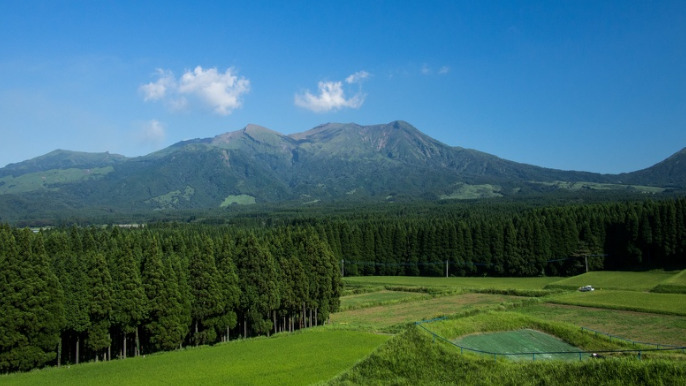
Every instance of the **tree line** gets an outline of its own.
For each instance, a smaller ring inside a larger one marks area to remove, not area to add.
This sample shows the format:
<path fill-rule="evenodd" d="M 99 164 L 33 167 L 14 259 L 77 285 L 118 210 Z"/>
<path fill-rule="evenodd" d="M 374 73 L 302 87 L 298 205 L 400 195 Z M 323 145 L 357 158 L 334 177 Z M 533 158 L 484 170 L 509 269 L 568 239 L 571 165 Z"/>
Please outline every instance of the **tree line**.
<path fill-rule="evenodd" d="M 331 247 L 336 257 L 345 264 L 345 275 L 409 275 L 438 276 L 445 275 L 445 262 L 449 267 L 449 275 L 456 276 L 482 275 L 501 276 L 575 275 L 584 272 L 587 261 L 590 269 L 621 269 L 680 268 L 686 267 L 686 198 L 655 201 L 651 200 L 562 205 L 533 208 L 512 203 L 479 207 L 475 211 L 451 210 L 448 205 L 420 215 L 395 211 L 370 217 L 364 216 L 314 220 L 321 236 Z"/>
<path fill-rule="evenodd" d="M 0 225 L 0 372 L 30 369 L 50 364 L 77 363 L 84 360 L 103 360 L 178 348 L 187 345 L 209 344 L 234 338 L 294 330 L 324 323 L 339 306 L 340 272 L 336 259 L 327 244 L 310 228 L 267 235 L 248 231 L 176 226 L 163 226 L 152 229 L 88 228 L 73 227 L 35 233 L 29 230 Z"/>

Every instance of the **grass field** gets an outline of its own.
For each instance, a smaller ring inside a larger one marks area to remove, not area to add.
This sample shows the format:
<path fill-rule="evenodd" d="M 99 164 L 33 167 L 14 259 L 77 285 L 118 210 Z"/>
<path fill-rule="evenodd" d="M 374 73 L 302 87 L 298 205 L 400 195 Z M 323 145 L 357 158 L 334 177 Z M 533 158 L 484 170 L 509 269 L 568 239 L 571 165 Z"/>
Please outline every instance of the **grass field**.
<path fill-rule="evenodd" d="M 630 338 L 636 341 L 654 343 L 680 345 L 686 346 L 686 317 L 674 315 L 667 315 L 641 312 L 617 310 L 545 303 L 526 306 L 517 310 L 521 313 L 545 320 L 571 323 L 617 336 Z"/>
<path fill-rule="evenodd" d="M 547 288 L 563 288 L 573 290 L 586 285 L 591 285 L 597 289 L 611 289 L 641 291 L 649 291 L 662 282 L 676 275 L 678 272 L 655 270 L 656 271 L 637 272 L 615 271 L 593 271 L 576 276 L 555 281 L 547 284 Z"/>
<path fill-rule="evenodd" d="M 66 183 L 82 181 L 88 179 L 101 178 L 115 169 L 111 166 L 101 168 L 83 169 L 58 169 L 26 174 L 18 177 L 8 176 L 0 178 L 0 194 L 20 193 L 38 190 L 47 189 L 54 184 Z"/>
<path fill-rule="evenodd" d="M 520 355 L 508 355 L 504 356 L 506 359 L 517 360 L 554 359 L 567 360 L 579 360 L 580 356 L 577 353 L 579 349 L 551 335 L 538 331 L 530 329 L 520 329 L 520 330 L 496 332 L 492 333 L 468 335 L 455 341 L 458 345 L 478 350 L 493 353 L 521 354 L 528 353 L 540 353 L 542 354 Z M 551 352 L 567 352 L 576 354 L 547 354 Z M 587 358 L 586 354 L 580 358 Z"/>
<path fill-rule="evenodd" d="M 418 301 L 387 305 L 382 305 L 345 311 L 333 314 L 331 318 L 331 325 L 339 327 L 360 328 L 375 331 L 385 331 L 392 330 L 395 326 L 408 324 L 420 320 L 458 313 L 485 307 L 492 307 L 500 304 L 520 300 L 513 296 L 469 293 L 465 294 L 442 296 Z M 341 301 L 346 301 L 344 296 Z"/>
<path fill-rule="evenodd" d="M 591 292 L 575 292 L 554 296 L 549 301 L 554 303 L 623 310 L 647 312 L 662 314 L 686 316 L 686 296 L 679 294 L 652 293 L 628 291 L 610 290 L 599 290 Z"/>
<path fill-rule="evenodd" d="M 430 296 L 426 294 L 414 292 L 379 290 L 381 291 L 351 295 L 341 297 L 341 310 L 355 309 L 373 306 L 387 305 L 422 299 L 428 299 Z"/>
<path fill-rule="evenodd" d="M 682 271 L 674 275 L 660 283 L 652 289 L 653 292 L 672 293 L 677 293 L 686 294 L 686 270 L 682 270 Z"/>
<path fill-rule="evenodd" d="M 345 282 L 354 285 L 378 285 L 401 286 L 430 287 L 452 288 L 457 290 L 462 289 L 489 289 L 506 290 L 510 289 L 531 290 L 538 290 L 542 289 L 547 285 L 561 279 L 557 277 L 512 278 L 488 277 L 420 277 L 398 276 L 365 276 L 361 277 L 349 277 L 345 278 Z"/>
<path fill-rule="evenodd" d="M 48 369 L 26 373 L 0 376 L 0 385 L 162 385 L 168 384 L 191 385 L 229 384 L 234 385 L 305 385 L 328 380 L 337 374 L 349 368 L 389 338 L 389 336 L 361 332 L 318 328 L 289 335 L 280 335 L 270 338 L 260 338 L 236 341 L 211 347 L 201 347 L 109 362 L 91 363 L 76 366 Z"/>

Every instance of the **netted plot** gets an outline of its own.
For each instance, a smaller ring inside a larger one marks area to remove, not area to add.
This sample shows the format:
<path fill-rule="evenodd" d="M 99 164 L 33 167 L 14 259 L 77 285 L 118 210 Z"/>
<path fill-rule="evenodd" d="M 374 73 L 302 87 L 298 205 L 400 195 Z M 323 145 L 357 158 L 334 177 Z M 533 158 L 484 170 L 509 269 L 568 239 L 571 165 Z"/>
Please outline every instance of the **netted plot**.
<path fill-rule="evenodd" d="M 552 359 L 573 360 L 579 360 L 579 353 L 581 350 L 551 335 L 536 330 L 528 329 L 521 329 L 521 330 L 469 335 L 456 340 L 455 343 L 463 347 L 478 351 L 489 353 L 496 353 L 500 357 L 504 357 L 513 360 Z"/>

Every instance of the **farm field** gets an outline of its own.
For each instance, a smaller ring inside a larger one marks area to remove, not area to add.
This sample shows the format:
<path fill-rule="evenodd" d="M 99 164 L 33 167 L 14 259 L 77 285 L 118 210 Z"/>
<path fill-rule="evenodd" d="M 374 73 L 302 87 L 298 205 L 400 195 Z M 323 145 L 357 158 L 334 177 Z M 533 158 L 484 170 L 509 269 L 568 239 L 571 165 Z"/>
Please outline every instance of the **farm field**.
<path fill-rule="evenodd" d="M 54 368 L 30 372 L 0 376 L 0 385 L 158 385 L 169 384 L 190 385 L 194 384 L 271 385 L 304 385 L 328 380 L 352 365 L 387 340 L 389 336 L 356 331 L 315 328 L 292 334 L 284 334 L 269 338 L 258 338 L 231 342 L 210 347 L 202 347 L 156 354 L 148 356 L 108 362 L 90 363 L 69 367 Z"/>
<path fill-rule="evenodd" d="M 388 305 L 377 305 L 359 309 L 345 311 L 336 313 L 331 316 L 331 326 L 346 328 L 360 328 L 383 331 L 395 326 L 408 324 L 423 319 L 429 319 L 490 306 L 491 307 L 505 302 L 518 300 L 516 296 L 467 293 L 467 294 L 441 296 L 427 299 Z"/>
<path fill-rule="evenodd" d="M 510 289 L 531 290 L 543 289 L 547 285 L 561 279 L 558 277 L 544 277 L 522 278 L 498 277 L 420 277 L 398 276 L 363 276 L 359 277 L 344 277 L 345 283 L 356 286 L 363 285 L 411 286 L 422 287 L 432 287 L 449 288 L 457 290 L 466 289 L 489 289 L 506 290 Z"/>
<path fill-rule="evenodd" d="M 636 341 L 665 344 L 686 345 L 686 317 L 674 315 L 666 315 L 642 312 L 627 311 L 547 303 L 521 307 L 518 311 L 523 314 L 530 315 L 540 319 L 570 323 L 621 337 L 630 337 Z"/>
<path fill-rule="evenodd" d="M 573 290 L 586 285 L 591 285 L 597 289 L 615 289 L 639 291 L 649 291 L 662 282 L 676 276 L 681 271 L 671 271 L 653 270 L 655 271 L 638 272 L 616 271 L 594 271 L 552 282 L 547 285 L 550 288 L 564 288 Z"/>
<path fill-rule="evenodd" d="M 686 316 L 686 303 L 684 295 L 678 294 L 652 293 L 615 290 L 600 290 L 589 292 L 573 292 L 551 297 L 550 301 L 555 303 L 601 308 L 648 312 L 660 314 L 677 315 L 681 315 Z"/>
<path fill-rule="evenodd" d="M 683 270 L 660 283 L 652 289 L 653 292 L 674 293 L 679 293 L 686 294 L 686 270 Z"/>
<path fill-rule="evenodd" d="M 351 295 L 341 298 L 341 310 L 344 310 L 360 308 L 370 305 L 380 305 L 397 303 L 428 298 L 429 295 L 413 292 L 394 291 L 382 290 L 375 292 Z"/>

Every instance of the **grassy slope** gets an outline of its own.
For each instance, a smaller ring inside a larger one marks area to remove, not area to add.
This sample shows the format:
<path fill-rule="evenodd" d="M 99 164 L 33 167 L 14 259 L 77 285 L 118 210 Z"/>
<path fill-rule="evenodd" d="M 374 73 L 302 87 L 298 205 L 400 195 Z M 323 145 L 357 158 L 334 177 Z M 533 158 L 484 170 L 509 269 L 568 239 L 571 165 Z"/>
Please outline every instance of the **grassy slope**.
<path fill-rule="evenodd" d="M 0 194 L 19 193 L 28 192 L 37 190 L 48 189 L 52 184 L 70 183 L 82 181 L 90 179 L 99 178 L 113 171 L 112 165 L 100 168 L 84 169 L 69 168 L 71 169 L 56 169 L 26 174 L 16 177 L 10 176 L 0 177 Z"/>
<path fill-rule="evenodd" d="M 655 271 L 641 272 L 613 271 L 593 271 L 576 276 L 555 281 L 548 284 L 547 288 L 555 288 L 576 289 L 585 285 L 591 285 L 598 289 L 615 289 L 641 291 L 649 291 L 660 283 L 674 276 L 675 272 L 656 270 Z"/>
<path fill-rule="evenodd" d="M 310 329 L 300 333 L 279 335 L 272 338 L 259 338 L 232 342 L 211 347 L 203 347 L 164 353 L 118 361 L 85 364 L 77 366 L 54 368 L 0 377 L 0 385 L 75 385 L 79 384 L 122 385 L 191 384 L 274 385 L 304 385 L 327 380 L 351 366 L 389 338 L 388 337 L 364 332 L 323 329 Z"/>
<path fill-rule="evenodd" d="M 678 273 L 670 277 L 662 282 L 652 289 L 653 292 L 673 293 L 677 293 L 686 294 L 686 270 L 683 270 Z"/>

